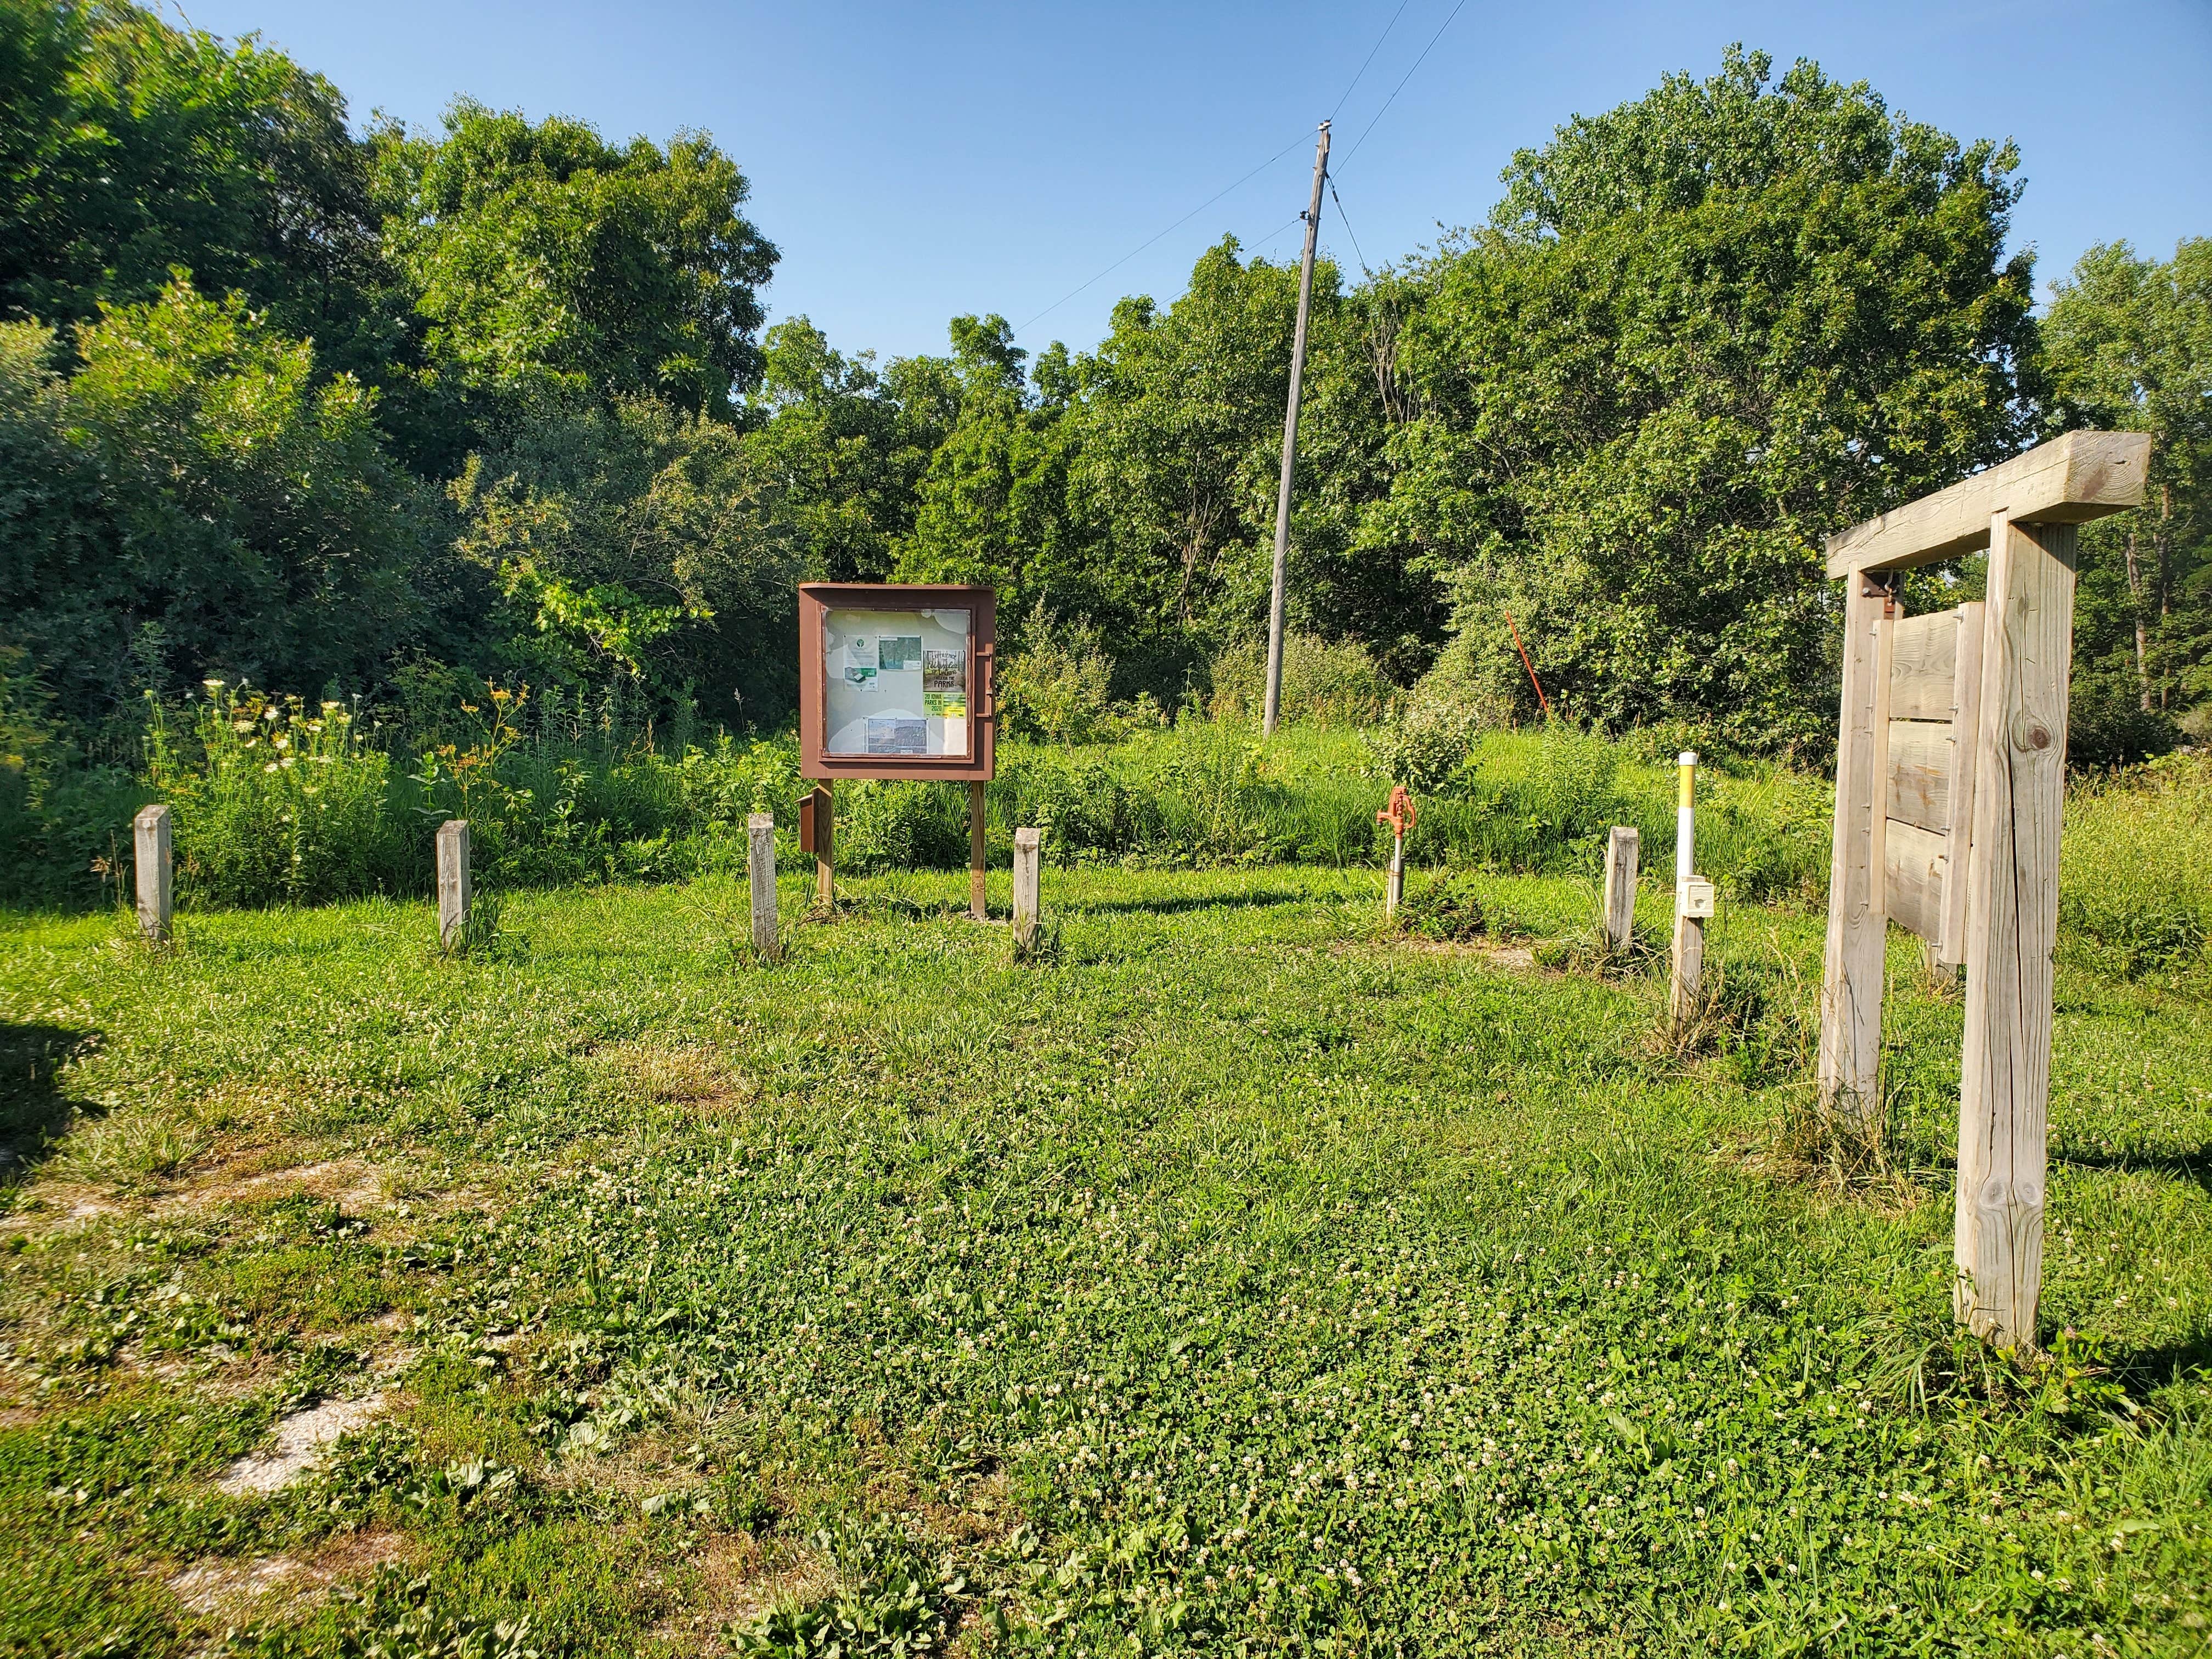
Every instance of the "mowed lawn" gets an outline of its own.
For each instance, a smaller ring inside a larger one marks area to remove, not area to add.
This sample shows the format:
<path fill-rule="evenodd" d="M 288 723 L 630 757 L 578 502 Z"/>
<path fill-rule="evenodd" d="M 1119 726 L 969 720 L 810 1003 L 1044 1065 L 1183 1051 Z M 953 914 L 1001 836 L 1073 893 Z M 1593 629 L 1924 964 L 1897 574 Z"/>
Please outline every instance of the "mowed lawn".
<path fill-rule="evenodd" d="M 1588 884 L 1500 878 L 1483 893 L 1508 945 L 1436 946 L 1383 933 L 1373 873 L 1048 872 L 1057 957 L 1017 966 L 1006 929 L 955 918 L 959 876 L 852 882 L 853 915 L 798 927 L 803 887 L 786 882 L 787 961 L 745 957 L 741 886 L 580 890 L 511 897 L 485 958 L 439 961 L 422 904 L 185 916 L 179 945 L 148 951 L 114 918 L 12 920 L 0 933 L 0 1082 L 17 1152 L 0 1237 L 0 1654 L 543 1654 L 789 1651 L 1462 1653 L 2198 1654 L 2212 1635 L 2212 1007 L 2190 991 L 2060 975 L 2042 1360 L 1988 1356 L 1950 1334 L 1951 1167 L 1961 1010 L 1893 946 L 1891 1169 L 1835 1181 L 1805 1129 L 1804 1013 L 1818 987 L 1819 916 L 1737 909 L 1716 925 L 1726 1018 L 1718 1042 L 1686 1058 L 1654 1041 L 1663 979 L 1602 976 L 1561 945 L 1589 933 Z"/>

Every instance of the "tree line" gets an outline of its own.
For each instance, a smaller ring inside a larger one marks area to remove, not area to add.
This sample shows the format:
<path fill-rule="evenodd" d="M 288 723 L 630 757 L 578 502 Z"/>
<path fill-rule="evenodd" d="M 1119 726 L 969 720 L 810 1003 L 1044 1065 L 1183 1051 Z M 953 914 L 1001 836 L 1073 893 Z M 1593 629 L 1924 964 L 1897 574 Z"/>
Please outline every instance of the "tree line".
<path fill-rule="evenodd" d="M 357 134 L 333 84 L 252 38 L 228 42 L 118 1 L 0 0 L 0 718 L 110 734 L 209 678 L 401 704 L 464 700 L 486 681 L 628 697 L 734 726 L 774 726 L 794 703 L 793 584 L 811 577 L 993 582 L 1017 653 L 1074 629 L 1113 698 L 1179 704 L 1262 629 L 1297 271 L 1220 241 L 1171 301 L 1125 298 L 1096 349 L 1024 351 L 998 313 L 953 318 L 944 356 L 842 350 L 802 315 L 763 326 L 776 248 L 748 216 L 744 173 L 706 134 L 613 143 L 586 125 L 456 101 L 434 131 L 379 119 Z M 1684 75 L 1515 156 L 1488 216 L 1376 272 L 1319 267 L 1291 541 L 1291 624 L 1430 697 L 1533 713 L 1509 612 L 1556 705 L 1608 728 L 1680 720 L 1747 750 L 1815 750 L 1832 720 L 1835 603 L 1820 568 L 1820 538 L 2075 424 L 2146 427 L 2158 434 L 2153 503 L 2085 537 L 2076 729 L 2122 747 L 2154 745 L 2212 690 L 2205 434 L 2212 339 L 2212 243 L 2187 240 L 2164 263 L 2117 243 L 2093 250 L 2037 315 L 2032 253 L 2005 252 L 2021 160 L 2009 143 L 1960 141 L 1893 112 L 1872 88 L 1732 48 L 1709 79 Z M 1972 562 L 1919 578 L 1927 605 L 1973 591 Z"/>

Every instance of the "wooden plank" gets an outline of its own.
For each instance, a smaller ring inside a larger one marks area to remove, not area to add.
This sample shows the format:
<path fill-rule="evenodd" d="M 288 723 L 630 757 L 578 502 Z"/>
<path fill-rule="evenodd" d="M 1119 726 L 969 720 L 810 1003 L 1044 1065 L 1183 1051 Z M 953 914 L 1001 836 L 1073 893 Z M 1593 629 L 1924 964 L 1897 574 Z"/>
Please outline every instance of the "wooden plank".
<path fill-rule="evenodd" d="M 1899 619 L 1893 629 L 1890 714 L 1893 720 L 1949 721 L 1954 717 L 1955 664 L 1959 629 L 1959 616 L 1955 610 Z"/>
<path fill-rule="evenodd" d="M 1012 889 L 1012 929 L 1017 948 L 1027 951 L 1036 943 L 1041 917 L 1041 829 L 1027 827 L 1014 831 Z"/>
<path fill-rule="evenodd" d="M 1893 819 L 1887 827 L 1885 841 L 1885 896 L 1888 918 L 1907 931 L 1930 941 L 1939 939 L 1942 926 L 1942 900 L 1948 871 L 1948 837 L 1910 823 Z"/>
<path fill-rule="evenodd" d="M 165 943 L 172 937 L 173 905 L 172 823 L 171 808 L 157 803 L 140 810 L 133 822 L 134 869 L 137 917 L 141 937 L 151 943 Z"/>
<path fill-rule="evenodd" d="M 1950 824 L 1949 799 L 1954 728 L 1949 721 L 1891 720 L 1888 727 L 1886 811 L 1890 820 L 1911 824 L 1938 836 L 1948 835 Z"/>
<path fill-rule="evenodd" d="M 811 793 L 813 808 L 813 849 L 817 862 L 817 903 L 826 910 L 834 905 L 834 799 L 832 781 L 824 778 Z"/>
<path fill-rule="evenodd" d="M 978 779 L 969 783 L 969 799 L 970 853 L 970 919 L 983 921 L 988 917 L 986 875 L 986 784 Z"/>
<path fill-rule="evenodd" d="M 1636 894 L 1640 850 L 1640 831 L 1634 827 L 1613 826 L 1611 830 L 1607 850 L 1601 931 L 1603 947 L 1609 955 L 1626 954 L 1632 940 Z"/>
<path fill-rule="evenodd" d="M 471 840 L 469 825 L 466 820 L 453 819 L 441 823 L 435 839 L 438 926 L 441 947 L 448 953 L 465 948 L 471 896 L 470 862 Z"/>
<path fill-rule="evenodd" d="M 1889 648 L 1894 600 L 1888 588 L 1865 572 L 1847 577 L 1836 796 L 1819 1055 L 1821 1100 L 1827 1109 L 1869 1122 L 1878 1106 L 1878 1071 L 1886 921 L 1883 872 L 1887 819 L 1881 807 L 1888 729 Z"/>
<path fill-rule="evenodd" d="M 2051 441 L 1994 467 L 1826 538 L 1828 575 L 1839 578 L 1856 569 L 1908 568 L 1951 558 L 1989 545 L 1990 518 L 2002 511 L 2014 523 L 2080 523 L 2138 505 L 2143 499 L 2150 440 L 2145 434 L 2077 431 Z"/>
<path fill-rule="evenodd" d="M 1965 963 L 1967 895 L 1967 854 L 1973 822 L 1975 773 L 1978 760 L 1984 605 L 1976 602 L 1958 607 L 1959 630 L 1955 657 L 1955 705 L 1954 764 L 1949 799 L 1951 854 L 1944 896 L 1942 924 L 1934 957 L 1937 965 L 1954 969 Z"/>
<path fill-rule="evenodd" d="M 2044 1221 L 2052 988 L 2077 532 L 2071 525 L 2019 526 L 1999 515 L 1991 527 L 1966 916 L 1966 988 L 1954 1243 L 1956 1314 L 1980 1336 L 1998 1347 L 2032 1348 L 2036 1339 Z"/>
<path fill-rule="evenodd" d="M 766 813 L 751 813 L 747 819 L 750 941 L 757 954 L 764 961 L 775 961 L 780 953 L 774 817 Z"/>

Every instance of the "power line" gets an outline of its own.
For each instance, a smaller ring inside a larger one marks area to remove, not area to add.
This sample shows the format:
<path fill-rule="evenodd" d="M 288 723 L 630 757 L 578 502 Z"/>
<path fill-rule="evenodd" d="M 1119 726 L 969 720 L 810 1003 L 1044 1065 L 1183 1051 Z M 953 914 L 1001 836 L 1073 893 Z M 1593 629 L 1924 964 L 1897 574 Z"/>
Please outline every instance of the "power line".
<path fill-rule="evenodd" d="M 1468 0 L 1458 0 L 1453 9 L 1377 112 L 1346 155 L 1346 163 L 1354 155 L 1384 114 L 1463 8 Z"/>
<path fill-rule="evenodd" d="M 1301 145 L 1309 141 L 1310 135 L 1303 133 L 1265 161 L 1150 238 L 1018 325 L 1015 332 L 1019 333 L 1111 273 Z"/>
<path fill-rule="evenodd" d="M 1410 0 L 1401 0 L 1400 6 L 1379 36 L 1330 113 L 1329 118 L 1332 122 L 1363 76 L 1382 46 L 1410 3 Z"/>
<path fill-rule="evenodd" d="M 1371 279 L 1374 274 L 1365 260 L 1356 235 L 1335 187 L 1335 180 L 1332 178 L 1328 180 L 1329 194 L 1335 205 L 1354 247 L 1364 273 Z"/>

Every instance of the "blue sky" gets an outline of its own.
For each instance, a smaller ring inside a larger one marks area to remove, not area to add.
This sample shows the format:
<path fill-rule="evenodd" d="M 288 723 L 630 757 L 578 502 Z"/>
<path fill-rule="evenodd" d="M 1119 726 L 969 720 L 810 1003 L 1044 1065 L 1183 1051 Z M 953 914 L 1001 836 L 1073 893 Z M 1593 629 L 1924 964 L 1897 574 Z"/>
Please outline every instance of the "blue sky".
<path fill-rule="evenodd" d="M 2163 256 L 2181 235 L 2212 234 L 2212 3 L 2201 0 L 1825 4 L 1464 0 L 1377 0 L 1369 3 L 884 4 L 543 0 L 192 0 L 190 20 L 226 36 L 256 30 L 340 86 L 360 121 L 379 108 L 410 124 L 433 124 L 453 95 L 588 119 L 613 138 L 704 128 L 737 157 L 753 184 L 752 216 L 784 255 L 768 297 L 773 316 L 808 313 L 844 350 L 942 351 L 950 315 L 1000 311 L 1029 344 L 1095 343 L 1121 294 L 1177 295 L 1195 255 L 1226 231 L 1274 258 L 1294 258 L 1317 120 L 1336 110 L 1334 176 L 1366 261 L 1379 264 L 1487 215 L 1509 157 L 1568 118 L 1634 98 L 1673 69 L 1711 74 L 1731 40 L 1874 84 L 1896 109 L 1961 137 L 2015 137 L 2028 183 L 2013 240 L 2039 249 L 2039 288 L 2094 242 L 2121 236 Z M 1244 182 L 1071 298 L 1065 296 L 1249 172 Z M 1324 217 L 1324 246 L 1356 269 L 1352 243 L 1333 205 Z"/>

